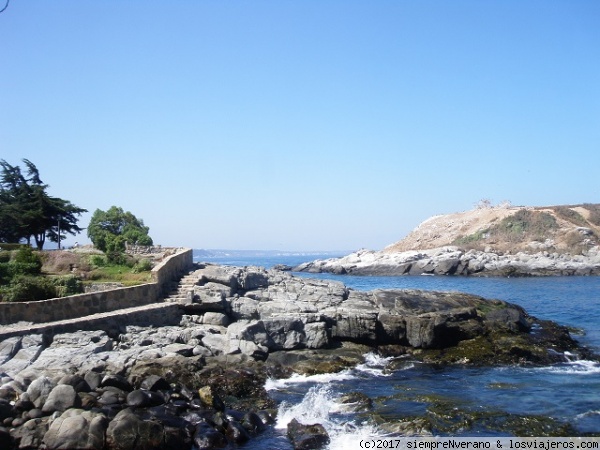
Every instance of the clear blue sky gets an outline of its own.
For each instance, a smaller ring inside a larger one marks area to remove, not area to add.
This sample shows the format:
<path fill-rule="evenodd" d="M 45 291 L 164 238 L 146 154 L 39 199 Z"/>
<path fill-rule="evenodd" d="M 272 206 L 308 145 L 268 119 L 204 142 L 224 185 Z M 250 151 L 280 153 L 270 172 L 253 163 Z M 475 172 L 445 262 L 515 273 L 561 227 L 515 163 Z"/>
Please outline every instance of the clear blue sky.
<path fill-rule="evenodd" d="M 51 193 L 89 210 L 79 224 L 86 227 L 93 210 L 119 206 L 143 219 L 156 243 L 201 248 L 316 250 L 379 249 L 398 240 L 430 215 L 471 209 L 481 198 L 524 205 L 600 202 L 600 1 L 473 0 L 173 1 L 12 0 L 0 17 L 0 158 L 17 165 L 26 157 L 37 166 Z M 85 234 L 68 241 L 86 242 Z"/>

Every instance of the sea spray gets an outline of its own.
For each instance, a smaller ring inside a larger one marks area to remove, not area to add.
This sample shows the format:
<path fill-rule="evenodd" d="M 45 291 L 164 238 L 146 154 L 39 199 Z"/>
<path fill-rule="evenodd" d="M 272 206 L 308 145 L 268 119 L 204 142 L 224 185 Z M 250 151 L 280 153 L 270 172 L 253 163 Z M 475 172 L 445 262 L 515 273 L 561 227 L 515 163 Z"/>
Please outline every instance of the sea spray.
<path fill-rule="evenodd" d="M 331 382 L 351 380 L 357 377 L 348 369 L 343 371 L 335 373 L 327 374 L 306 375 L 294 374 L 290 377 L 285 379 L 275 379 L 271 378 L 267 379 L 265 386 L 265 391 L 280 390 L 284 389 L 287 387 L 292 385 L 308 383 L 322 384 Z"/>
<path fill-rule="evenodd" d="M 284 430 L 293 418 L 304 424 L 312 424 L 319 423 L 325 428 L 330 438 L 329 449 L 349 449 L 360 448 L 359 442 L 364 439 L 370 439 L 383 436 L 382 432 L 374 425 L 367 423 L 356 423 L 352 414 L 341 414 L 339 406 L 335 395 L 328 385 L 311 387 L 305 395 L 300 403 L 296 404 L 282 403 L 279 408 L 277 422 L 275 427 Z"/>
<path fill-rule="evenodd" d="M 395 357 L 383 357 L 372 352 L 370 352 L 364 355 L 365 362 L 356 366 L 355 370 L 376 377 L 386 376 L 390 376 L 392 372 L 386 372 L 386 369 L 389 364 Z"/>

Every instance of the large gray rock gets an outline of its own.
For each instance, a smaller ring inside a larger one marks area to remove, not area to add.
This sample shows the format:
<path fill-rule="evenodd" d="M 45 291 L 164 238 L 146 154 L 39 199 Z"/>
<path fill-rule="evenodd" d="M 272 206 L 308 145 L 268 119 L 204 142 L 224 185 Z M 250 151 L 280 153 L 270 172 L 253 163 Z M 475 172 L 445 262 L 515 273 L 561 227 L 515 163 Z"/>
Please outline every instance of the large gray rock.
<path fill-rule="evenodd" d="M 105 434 L 108 424 L 108 420 L 102 413 L 82 410 L 80 409 L 69 409 L 56 419 L 52 423 L 42 440 L 49 450 L 70 449 L 93 450 L 103 450 L 105 443 Z"/>
<path fill-rule="evenodd" d="M 30 400 L 34 404 L 36 408 L 41 408 L 46 401 L 50 393 L 57 384 L 48 377 L 40 377 L 31 383 L 26 391 Z"/>
<path fill-rule="evenodd" d="M 119 412 L 109 424 L 106 433 L 106 440 L 108 448 L 112 450 L 128 450 L 136 448 L 144 449 L 159 448 L 163 448 L 163 436 L 164 428 L 162 424 L 155 420 L 144 420 L 135 414 L 132 409 L 128 408 Z"/>
<path fill-rule="evenodd" d="M 71 408 L 76 408 L 81 406 L 81 401 L 73 386 L 64 384 L 55 386 L 48 396 L 42 408 L 41 407 L 43 413 L 50 414 L 57 411 L 63 412 Z"/>

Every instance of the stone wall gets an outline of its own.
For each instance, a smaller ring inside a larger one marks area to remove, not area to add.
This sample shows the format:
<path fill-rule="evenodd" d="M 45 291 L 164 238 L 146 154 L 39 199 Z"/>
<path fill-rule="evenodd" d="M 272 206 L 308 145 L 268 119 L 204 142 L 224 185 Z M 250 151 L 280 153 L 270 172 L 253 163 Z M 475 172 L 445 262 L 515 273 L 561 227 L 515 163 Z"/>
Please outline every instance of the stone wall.
<path fill-rule="evenodd" d="M 164 295 L 170 290 L 171 281 L 179 280 L 185 272 L 189 271 L 193 264 L 193 249 L 178 249 L 177 253 L 174 254 L 165 259 L 152 269 L 152 280 L 159 285 Z"/>
<path fill-rule="evenodd" d="M 154 303 L 161 300 L 173 281 L 178 280 L 193 264 L 192 249 L 179 249 L 176 253 L 167 258 L 152 270 L 152 278 L 154 282 L 136 286 L 119 288 L 106 291 L 75 295 L 67 297 L 38 301 L 14 303 L 0 303 L 0 325 L 22 322 L 40 323 L 70 319 L 126 308 Z"/>

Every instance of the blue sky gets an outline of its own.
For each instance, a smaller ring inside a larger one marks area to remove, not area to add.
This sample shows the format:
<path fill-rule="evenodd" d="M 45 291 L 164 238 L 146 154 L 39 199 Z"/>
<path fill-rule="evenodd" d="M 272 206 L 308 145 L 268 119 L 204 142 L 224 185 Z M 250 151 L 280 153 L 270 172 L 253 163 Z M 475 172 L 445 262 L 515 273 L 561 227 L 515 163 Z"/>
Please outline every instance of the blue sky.
<path fill-rule="evenodd" d="M 143 219 L 156 243 L 206 248 L 307 250 L 379 249 L 398 240 L 431 215 L 471 209 L 481 198 L 523 206 L 599 202 L 600 126 L 600 1 L 563 0 L 281 1 L 165 1 L 13 0 L 0 16 L 0 158 L 19 165 L 24 157 L 36 164 L 51 193 L 89 210 L 79 224 L 86 227 L 93 210 L 119 206 Z M 86 242 L 85 234 L 68 240 Z"/>

